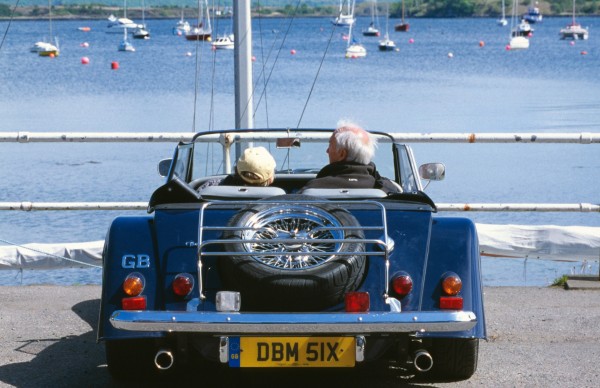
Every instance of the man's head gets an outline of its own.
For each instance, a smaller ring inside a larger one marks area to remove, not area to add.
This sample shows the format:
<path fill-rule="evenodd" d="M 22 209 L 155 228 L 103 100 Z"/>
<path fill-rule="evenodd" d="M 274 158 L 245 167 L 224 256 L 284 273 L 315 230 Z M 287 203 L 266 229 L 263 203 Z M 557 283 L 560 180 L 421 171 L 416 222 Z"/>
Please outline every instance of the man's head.
<path fill-rule="evenodd" d="M 270 152 L 263 147 L 246 148 L 242 155 L 237 161 L 236 168 L 238 174 L 247 184 L 258 186 L 268 186 L 273 182 L 276 163 Z"/>
<path fill-rule="evenodd" d="M 345 161 L 360 163 L 365 165 L 370 163 L 374 155 L 377 144 L 375 139 L 365 130 L 353 123 L 348 121 L 339 121 L 336 129 L 330 138 L 328 147 L 326 152 L 328 153 L 330 163 Z"/>

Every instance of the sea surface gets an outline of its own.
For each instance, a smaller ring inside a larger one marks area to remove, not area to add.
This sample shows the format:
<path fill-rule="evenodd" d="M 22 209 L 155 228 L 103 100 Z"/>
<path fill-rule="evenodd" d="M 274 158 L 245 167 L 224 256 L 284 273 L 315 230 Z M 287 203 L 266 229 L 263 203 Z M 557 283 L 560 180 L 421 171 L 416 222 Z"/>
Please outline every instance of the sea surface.
<path fill-rule="evenodd" d="M 332 26 L 328 18 L 253 19 L 255 103 L 255 127 L 304 127 L 333 128 L 341 117 L 351 119 L 371 130 L 395 132 L 500 133 L 600 132 L 600 18 L 578 18 L 579 23 L 590 28 L 589 41 L 560 41 L 559 31 L 570 18 L 547 18 L 535 27 L 529 50 L 507 51 L 510 27 L 497 27 L 495 19 L 412 19 L 410 33 L 392 31 L 397 20 L 389 20 L 390 34 L 399 51 L 378 52 L 378 38 L 363 37 L 360 32 L 371 19 L 359 19 L 354 34 L 367 48 L 368 57 L 360 59 L 344 58 L 346 30 Z M 137 52 L 129 53 L 116 51 L 123 35 L 106 33 L 106 21 L 53 21 L 53 31 L 59 38 L 61 52 L 58 58 L 44 58 L 28 51 L 34 42 L 50 35 L 47 21 L 0 21 L 0 132 L 193 132 L 234 127 L 233 72 L 233 51 L 212 51 L 208 43 L 189 42 L 171 32 L 177 20 L 146 20 L 152 36 L 148 41 L 132 40 Z M 445 181 L 431 183 L 426 192 L 439 203 L 600 203 L 600 145 L 558 144 L 412 144 L 418 162 L 445 162 L 447 172 Z M 159 159 L 171 157 L 175 144 L 150 143 L 0 143 L 0 201 L 146 201 L 162 181 L 155 170 Z M 103 239 L 114 216 L 140 213 L 118 211 L 0 211 L 0 244 L 84 242 Z M 584 272 L 598 273 L 598 264 L 536 260 L 483 258 L 484 285 L 543 286 L 564 274 Z M 600 213 L 473 212 L 460 214 L 480 223 L 600 226 Z M 101 270 L 70 269 L 55 271 L 0 271 L 0 284 L 56 284 L 101 283 Z M 230 19 L 218 19 L 213 26 L 218 34 L 231 33 Z M 88 33 L 78 27 L 91 27 Z"/>

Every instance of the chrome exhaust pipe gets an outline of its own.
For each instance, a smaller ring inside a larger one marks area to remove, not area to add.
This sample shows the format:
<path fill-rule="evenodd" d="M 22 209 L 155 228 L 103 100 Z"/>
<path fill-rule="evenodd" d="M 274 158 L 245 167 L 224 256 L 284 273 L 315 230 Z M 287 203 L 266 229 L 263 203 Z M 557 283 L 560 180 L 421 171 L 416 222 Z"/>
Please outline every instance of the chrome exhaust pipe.
<path fill-rule="evenodd" d="M 173 366 L 174 362 L 174 357 L 171 351 L 164 349 L 160 349 L 156 354 L 154 358 L 154 363 L 157 369 L 164 371 L 169 369 Z"/>
<path fill-rule="evenodd" d="M 432 369 L 433 363 L 433 358 L 427 350 L 422 349 L 415 351 L 413 359 L 413 364 L 415 368 L 418 372 L 426 372 Z"/>

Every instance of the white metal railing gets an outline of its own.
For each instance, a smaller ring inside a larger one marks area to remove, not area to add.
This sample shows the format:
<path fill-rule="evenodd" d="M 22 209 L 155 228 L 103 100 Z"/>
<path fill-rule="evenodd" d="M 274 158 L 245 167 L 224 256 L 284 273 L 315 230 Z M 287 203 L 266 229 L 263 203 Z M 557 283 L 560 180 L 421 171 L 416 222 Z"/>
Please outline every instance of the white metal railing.
<path fill-rule="evenodd" d="M 600 133 L 594 132 L 563 133 L 400 133 L 390 133 L 396 142 L 437 143 L 539 143 L 600 144 Z M 30 143 L 39 142 L 169 142 L 190 141 L 195 134 L 191 132 L 83 132 L 34 132 L 20 131 L 18 132 L 0 132 L 0 142 Z M 439 211 L 521 212 L 600 212 L 600 204 L 580 203 L 562 203 L 552 204 L 518 203 L 438 203 L 437 207 Z M 147 210 L 148 203 L 144 202 L 24 202 L 0 202 L 0 210 L 40 211 L 53 210 Z M 274 133 L 250 133 L 239 136 L 258 140 L 273 139 L 284 134 L 293 135 L 295 130 L 289 129 Z M 307 137 L 303 136 L 303 140 L 315 140 L 329 137 L 329 133 L 312 133 Z M 221 134 L 205 137 L 204 141 L 215 141 Z M 389 139 L 383 138 L 379 140 L 385 142 Z"/>
<path fill-rule="evenodd" d="M 389 132 L 395 141 L 417 143 L 554 143 L 595 144 L 600 143 L 600 133 L 594 132 L 566 133 L 425 133 L 411 133 Z M 18 131 L 20 132 L 0 132 L 0 142 L 32 143 L 37 142 L 169 142 L 190 141 L 195 133 L 189 132 L 169 132 L 163 133 L 151 132 L 36 132 Z M 322 139 L 330 136 L 326 133 L 316 133 L 302 139 L 308 140 L 313 139 Z M 260 134 L 259 138 L 267 138 L 266 134 Z M 256 138 L 256 133 L 246 136 Z M 295 129 L 289 129 L 290 134 L 294 133 Z M 389 141 L 383 137 L 380 141 L 384 142 Z M 206 139 L 214 142 L 214 137 Z"/>
<path fill-rule="evenodd" d="M 445 211 L 460 212 L 464 211 L 481 212 L 580 212 L 584 213 L 593 212 L 600 212 L 600 204 L 580 203 L 558 203 L 554 204 L 524 203 L 503 203 L 499 204 L 489 203 L 436 203 L 438 211 Z M 81 211 L 104 210 L 147 210 L 148 206 L 148 202 L 33 202 L 25 201 L 23 202 L 0 202 L 0 211 L 31 211 L 76 210 Z"/>

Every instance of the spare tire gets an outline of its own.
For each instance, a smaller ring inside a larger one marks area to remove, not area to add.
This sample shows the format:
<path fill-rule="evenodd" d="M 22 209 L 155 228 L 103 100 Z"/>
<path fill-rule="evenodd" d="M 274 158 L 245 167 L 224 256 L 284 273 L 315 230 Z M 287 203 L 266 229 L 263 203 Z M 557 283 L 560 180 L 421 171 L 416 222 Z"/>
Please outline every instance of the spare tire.
<path fill-rule="evenodd" d="M 242 309 L 246 311 L 306 311 L 325 308 L 340 303 L 347 292 L 356 290 L 364 278 L 366 263 L 363 243 L 350 241 L 354 239 L 364 239 L 364 235 L 356 218 L 346 210 L 333 204 L 300 203 L 317 198 L 303 195 L 285 195 L 268 198 L 282 203 L 254 205 L 241 211 L 230 220 L 229 225 L 241 229 L 225 232 L 224 238 L 250 241 L 224 244 L 224 249 L 233 255 L 219 260 L 222 278 L 227 289 L 238 291 L 242 294 Z M 239 253 L 257 253 L 257 255 L 243 255 Z M 335 240 L 330 242 L 322 240 Z"/>

